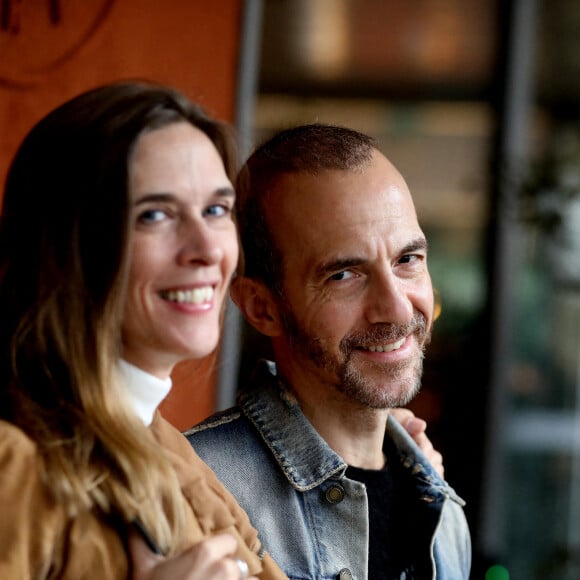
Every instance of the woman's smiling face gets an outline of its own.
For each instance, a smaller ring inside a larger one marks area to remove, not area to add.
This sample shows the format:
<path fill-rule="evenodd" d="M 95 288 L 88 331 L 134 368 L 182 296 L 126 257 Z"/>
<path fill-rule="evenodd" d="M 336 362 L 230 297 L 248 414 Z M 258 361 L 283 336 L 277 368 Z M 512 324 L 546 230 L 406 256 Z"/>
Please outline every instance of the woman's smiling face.
<path fill-rule="evenodd" d="M 225 171 L 221 157 L 210 139 L 200 130 L 187 122 L 178 122 L 145 134 L 138 140 L 129 168 L 129 184 L 132 203 L 133 235 L 129 281 L 123 321 L 123 357 L 133 364 L 157 376 L 166 377 L 177 362 L 187 359 L 204 357 L 215 349 L 219 341 L 221 310 L 238 257 L 237 233 L 232 214 L 235 198 L 234 189 Z"/>

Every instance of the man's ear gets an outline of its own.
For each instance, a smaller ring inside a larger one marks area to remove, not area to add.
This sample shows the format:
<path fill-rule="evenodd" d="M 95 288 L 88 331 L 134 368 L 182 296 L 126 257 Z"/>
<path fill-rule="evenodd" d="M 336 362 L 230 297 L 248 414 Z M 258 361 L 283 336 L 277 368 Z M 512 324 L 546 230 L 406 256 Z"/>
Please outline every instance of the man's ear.
<path fill-rule="evenodd" d="M 282 332 L 281 319 L 277 302 L 273 293 L 265 284 L 259 281 L 241 276 L 237 276 L 232 282 L 230 291 L 232 299 L 243 314 L 248 322 L 257 330 L 264 335 L 272 337 L 279 336 Z"/>

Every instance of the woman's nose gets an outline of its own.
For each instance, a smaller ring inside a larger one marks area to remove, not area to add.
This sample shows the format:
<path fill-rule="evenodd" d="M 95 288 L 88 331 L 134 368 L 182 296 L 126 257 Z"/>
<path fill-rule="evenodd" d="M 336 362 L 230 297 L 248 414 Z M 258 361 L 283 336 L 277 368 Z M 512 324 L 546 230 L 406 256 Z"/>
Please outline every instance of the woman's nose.
<path fill-rule="evenodd" d="M 184 230 L 181 247 L 179 253 L 179 261 L 182 265 L 201 264 L 214 264 L 219 263 L 223 256 L 223 249 L 219 242 L 219 234 L 204 222 L 191 224 Z"/>

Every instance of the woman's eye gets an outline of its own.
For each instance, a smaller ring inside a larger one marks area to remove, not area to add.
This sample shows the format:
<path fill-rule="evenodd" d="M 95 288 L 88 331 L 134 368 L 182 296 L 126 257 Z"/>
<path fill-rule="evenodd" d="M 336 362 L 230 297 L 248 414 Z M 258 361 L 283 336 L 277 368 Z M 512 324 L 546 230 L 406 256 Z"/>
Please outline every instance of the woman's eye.
<path fill-rule="evenodd" d="M 138 219 L 139 223 L 146 224 L 158 223 L 163 220 L 167 217 L 167 213 L 163 210 L 157 209 L 151 209 L 142 212 L 139 214 Z"/>
<path fill-rule="evenodd" d="M 355 275 L 353 272 L 348 270 L 344 270 L 332 275 L 329 280 L 336 281 L 341 281 L 353 278 Z"/>
<path fill-rule="evenodd" d="M 216 204 L 208 207 L 203 213 L 204 216 L 215 217 L 221 217 L 229 215 L 232 211 L 231 207 L 226 205 Z"/>

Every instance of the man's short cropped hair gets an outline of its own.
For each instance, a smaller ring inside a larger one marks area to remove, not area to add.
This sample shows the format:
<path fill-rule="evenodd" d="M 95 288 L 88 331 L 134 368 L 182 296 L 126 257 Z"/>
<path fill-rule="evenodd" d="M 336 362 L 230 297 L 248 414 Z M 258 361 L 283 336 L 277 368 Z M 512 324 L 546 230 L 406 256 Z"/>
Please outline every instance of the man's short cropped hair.
<path fill-rule="evenodd" d="M 239 175 L 237 186 L 238 198 L 238 221 L 243 257 L 240 261 L 240 273 L 248 277 L 262 281 L 272 290 L 281 295 L 283 290 L 283 257 L 275 243 L 271 232 L 276 224 L 268 224 L 266 213 L 269 194 L 275 191 L 277 183 L 282 175 L 302 172 L 314 175 L 325 170 L 354 170 L 368 164 L 376 147 L 374 139 L 353 129 L 325 124 L 310 124 L 283 130 L 258 147 L 245 163 Z"/>

